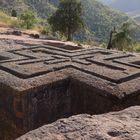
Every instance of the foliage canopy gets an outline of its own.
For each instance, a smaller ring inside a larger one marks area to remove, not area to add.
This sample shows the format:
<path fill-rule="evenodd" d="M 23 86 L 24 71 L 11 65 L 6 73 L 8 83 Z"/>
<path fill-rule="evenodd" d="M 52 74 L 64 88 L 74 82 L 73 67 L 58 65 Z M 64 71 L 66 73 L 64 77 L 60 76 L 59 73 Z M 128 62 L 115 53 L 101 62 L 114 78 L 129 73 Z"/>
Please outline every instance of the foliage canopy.
<path fill-rule="evenodd" d="M 58 31 L 66 36 L 67 36 L 67 40 L 71 40 L 72 39 L 72 35 L 82 27 L 83 27 L 82 10 L 82 5 L 80 1 L 76 0 L 61 0 L 60 4 L 59 4 L 58 8 L 54 14 L 49 18 L 49 23 L 50 23 L 53 30 L 54 31 Z"/>
<path fill-rule="evenodd" d="M 22 12 L 20 16 L 20 20 L 21 20 L 24 27 L 28 29 L 31 29 L 37 21 L 37 16 L 35 12 L 29 10 L 25 10 L 27 11 Z"/>
<path fill-rule="evenodd" d="M 131 47 L 132 41 L 131 37 L 129 36 L 131 29 L 130 28 L 130 24 L 129 23 L 125 23 L 120 27 L 121 28 L 117 30 L 116 33 L 114 33 L 112 40 L 112 45 L 115 49 L 116 48 L 120 50 L 125 50 L 123 49 L 127 48 Z"/>

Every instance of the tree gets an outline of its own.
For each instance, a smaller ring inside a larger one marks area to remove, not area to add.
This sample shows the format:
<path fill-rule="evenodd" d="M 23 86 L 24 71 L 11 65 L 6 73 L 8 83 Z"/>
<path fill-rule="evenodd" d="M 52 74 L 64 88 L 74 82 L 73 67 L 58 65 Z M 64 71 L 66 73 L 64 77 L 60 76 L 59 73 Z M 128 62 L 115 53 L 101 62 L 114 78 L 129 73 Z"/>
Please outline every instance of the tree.
<path fill-rule="evenodd" d="M 12 17 L 17 17 L 17 11 L 14 9 L 12 9 L 11 14 Z"/>
<path fill-rule="evenodd" d="M 72 40 L 72 38 L 73 34 L 77 31 L 82 27 L 83 27 L 82 10 L 82 5 L 80 1 L 76 0 L 61 0 L 57 10 L 56 11 L 49 19 L 49 22 L 54 32 L 57 31 L 58 31 L 66 36 L 68 41 Z"/>
<path fill-rule="evenodd" d="M 20 20 L 22 21 L 23 26 L 27 27 L 25 28 L 27 29 L 31 29 L 37 21 L 37 17 L 36 13 L 32 12 L 34 11 L 26 10 L 28 11 L 24 11 L 20 16 Z"/>
<path fill-rule="evenodd" d="M 112 38 L 114 33 L 116 33 L 116 31 L 115 26 L 113 30 L 111 30 L 110 35 L 109 42 L 107 48 L 107 49 L 111 49 L 112 47 Z"/>
<path fill-rule="evenodd" d="M 106 48 L 111 49 L 111 47 L 114 48 L 118 48 L 116 49 L 123 50 L 125 48 L 129 48 L 127 47 L 131 46 L 132 42 L 132 40 L 130 36 L 129 35 L 131 30 L 130 25 L 129 23 L 124 23 L 121 27 L 121 28 L 117 30 L 119 31 L 112 32 L 112 36 L 110 41 L 108 42 L 111 42 L 111 46 L 107 45 L 109 46 Z"/>

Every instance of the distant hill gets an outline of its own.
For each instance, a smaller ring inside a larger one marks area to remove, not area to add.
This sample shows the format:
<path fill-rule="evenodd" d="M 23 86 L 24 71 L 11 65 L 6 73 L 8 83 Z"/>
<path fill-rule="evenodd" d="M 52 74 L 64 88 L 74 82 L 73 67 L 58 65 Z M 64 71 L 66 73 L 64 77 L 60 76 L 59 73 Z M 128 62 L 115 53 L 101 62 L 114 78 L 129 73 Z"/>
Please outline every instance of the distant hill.
<path fill-rule="evenodd" d="M 114 2 L 115 1 L 117 0 L 98 0 L 98 1 L 103 3 L 104 4 L 108 5 Z"/>
<path fill-rule="evenodd" d="M 128 12 L 135 11 L 140 9 L 140 0 L 115 0 L 115 1 L 111 3 L 111 6 L 116 9 L 120 10 L 124 12 Z"/>
<path fill-rule="evenodd" d="M 56 9 L 54 5 L 49 2 L 52 0 L 24 0 L 26 1 L 26 5 L 30 6 L 28 7 L 30 8 L 38 13 L 38 15 L 44 18 L 47 17 L 49 17 Z"/>
<path fill-rule="evenodd" d="M 140 25 L 140 16 L 138 16 L 134 18 L 134 19 L 138 22 L 136 23 Z"/>
<path fill-rule="evenodd" d="M 140 15 L 140 0 L 97 0 L 113 8 L 114 9 L 119 10 L 126 13 L 137 21 L 137 23 L 139 23 Z"/>
<path fill-rule="evenodd" d="M 110 6 L 115 9 L 119 10 L 123 12 L 130 12 L 135 11 L 140 9 L 140 0 L 97 0 L 105 4 Z"/>
<path fill-rule="evenodd" d="M 20 11 L 24 9 L 27 9 L 29 7 L 25 4 L 24 0 L 0 0 L 0 9 L 6 11 L 7 12 L 9 12 L 13 9 L 17 9 L 15 10 Z"/>
<path fill-rule="evenodd" d="M 137 16 L 135 15 L 140 14 L 140 0 L 97 0 L 101 2 L 102 2 L 102 3 L 107 5 L 117 10 L 119 10 L 123 12 L 127 13 L 131 16 Z"/>
<path fill-rule="evenodd" d="M 115 26 L 119 26 L 124 22 L 128 21 L 128 20 L 132 22 L 132 19 L 130 18 L 126 15 L 120 12 L 118 12 L 100 3 L 99 1 L 95 0 L 80 0 L 82 1 L 83 9 L 83 16 L 85 23 L 85 30 L 75 34 L 75 38 L 81 41 L 93 40 L 100 41 L 107 41 L 109 37 L 109 33 L 111 29 Z M 11 8 L 12 9 L 16 9 L 19 13 L 24 10 L 29 8 L 30 9 L 31 9 L 38 13 L 39 16 L 47 19 L 56 9 L 57 4 L 58 6 L 59 0 L 0 0 L 0 9 L 8 11 L 10 15 Z"/>
<path fill-rule="evenodd" d="M 86 31 L 81 33 L 80 32 L 80 36 L 78 35 L 75 36 L 80 39 L 83 38 L 86 40 L 86 38 L 88 38 L 92 37 L 97 41 L 104 41 L 108 40 L 109 36 L 109 33 L 111 29 L 115 26 L 121 25 L 124 22 L 131 20 L 128 16 L 120 12 L 115 12 L 117 11 L 113 10 L 107 6 L 104 5 L 99 2 L 100 1 L 94 0 L 81 0 L 82 2 L 84 14 L 84 19 L 86 27 Z M 57 3 L 58 5 L 59 0 L 50 0 L 52 4 L 56 5 Z"/>
<path fill-rule="evenodd" d="M 52 13 L 55 9 L 55 7 L 51 4 L 49 0 L 0 0 L 0 10 L 3 10 L 9 13 L 10 13 L 12 9 L 14 9 L 20 13 L 25 10 L 27 9 L 31 9 L 38 13 L 39 16 L 46 17 L 52 14 Z"/>

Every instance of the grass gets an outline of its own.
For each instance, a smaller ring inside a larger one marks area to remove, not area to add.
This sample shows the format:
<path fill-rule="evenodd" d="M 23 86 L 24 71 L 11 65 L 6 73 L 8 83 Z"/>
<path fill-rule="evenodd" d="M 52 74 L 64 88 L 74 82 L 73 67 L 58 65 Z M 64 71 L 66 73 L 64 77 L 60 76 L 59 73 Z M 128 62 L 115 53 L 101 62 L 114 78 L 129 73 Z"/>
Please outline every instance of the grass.
<path fill-rule="evenodd" d="M 0 12 L 0 26 L 7 27 L 17 27 L 21 24 L 19 24 L 19 20 L 17 18 L 13 17 L 11 17 L 5 13 L 1 11 Z"/>
<path fill-rule="evenodd" d="M 134 44 L 133 47 L 133 51 L 139 53 L 140 53 L 140 42 L 138 42 Z"/>
<path fill-rule="evenodd" d="M 131 52 L 140 53 L 140 41 L 138 42 L 133 42 L 131 46 L 125 47 L 123 50 L 123 52 Z M 102 48 L 107 48 L 107 44 L 106 43 L 102 43 L 98 45 L 96 45 Z M 112 48 L 115 50 L 120 50 L 117 48 Z"/>

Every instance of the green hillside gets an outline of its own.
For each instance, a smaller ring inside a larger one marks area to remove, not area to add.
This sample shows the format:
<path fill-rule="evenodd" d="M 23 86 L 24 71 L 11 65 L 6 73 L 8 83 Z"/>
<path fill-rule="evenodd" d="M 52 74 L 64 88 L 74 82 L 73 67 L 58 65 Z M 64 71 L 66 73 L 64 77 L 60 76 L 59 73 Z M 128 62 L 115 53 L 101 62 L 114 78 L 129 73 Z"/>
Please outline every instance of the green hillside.
<path fill-rule="evenodd" d="M 50 3 L 49 0 L 26 0 L 26 5 L 28 5 L 28 7 L 37 12 L 39 16 L 44 17 L 42 18 L 48 17 L 54 12 L 56 8 L 55 7 L 55 6 Z"/>
<path fill-rule="evenodd" d="M 28 5 L 26 5 L 25 0 L 0 0 L 0 10 L 5 11 L 5 12 L 10 13 L 11 10 L 14 9 L 18 11 L 18 12 L 22 12 L 21 11 L 28 8 Z"/>
<path fill-rule="evenodd" d="M 89 39 L 93 39 L 97 41 L 107 41 L 108 39 L 110 30 L 115 26 L 119 26 L 120 25 L 124 22 L 127 22 L 129 19 L 131 23 L 132 21 L 133 20 L 126 15 L 120 12 L 113 10 L 107 6 L 104 5 L 99 2 L 100 1 L 94 0 L 80 0 L 82 1 L 84 18 L 86 28 L 84 32 L 79 32 L 81 33 L 76 34 L 76 38 L 80 39 L 81 40 L 85 39 L 85 40 Z M 50 0 L 54 5 L 58 4 L 59 0 Z"/>
<path fill-rule="evenodd" d="M 94 0 L 82 0 L 82 2 L 84 6 L 84 16 L 86 25 L 91 32 L 95 34 L 96 40 L 102 41 L 103 40 L 108 40 L 110 30 L 115 26 L 121 25 L 122 23 L 127 21 L 130 20 L 129 17 L 121 13 L 115 11 L 106 6 L 105 6 L 98 2 Z"/>
<path fill-rule="evenodd" d="M 78 40 L 83 41 L 90 40 L 103 41 L 107 41 L 109 37 L 109 33 L 111 29 L 115 26 L 119 26 L 124 22 L 128 21 L 128 20 L 132 22 L 132 19 L 130 18 L 126 15 L 120 12 L 115 12 L 117 11 L 113 10 L 107 6 L 105 6 L 98 1 L 94 0 L 81 0 L 83 5 L 83 16 L 85 24 L 85 30 L 75 34 L 75 38 Z M 6 1 L 0 0 L 0 9 L 2 9 L 8 11 L 10 14 L 11 9 L 17 9 L 19 14 L 21 10 L 28 9 L 28 8 L 33 10 L 38 13 L 39 16 L 46 19 L 55 11 L 56 7 L 56 6 L 59 2 L 59 0 L 4 0 Z M 140 31 L 137 30 L 137 35 L 140 35 Z M 135 37 L 134 37 L 135 39 L 137 38 Z"/>

